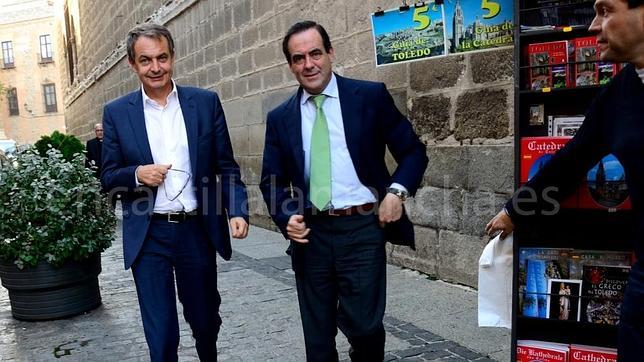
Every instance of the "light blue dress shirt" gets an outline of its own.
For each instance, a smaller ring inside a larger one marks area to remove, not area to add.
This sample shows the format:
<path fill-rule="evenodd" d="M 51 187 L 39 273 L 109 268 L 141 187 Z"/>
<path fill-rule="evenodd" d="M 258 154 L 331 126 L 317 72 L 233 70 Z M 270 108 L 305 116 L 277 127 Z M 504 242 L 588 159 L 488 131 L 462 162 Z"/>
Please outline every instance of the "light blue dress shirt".
<path fill-rule="evenodd" d="M 336 77 L 334 73 L 329 83 L 322 93 L 327 96 L 322 106 L 327 121 L 330 138 L 331 162 L 331 182 L 332 186 L 331 208 L 341 209 L 378 201 L 375 196 L 366 186 L 360 182 L 347 146 L 338 89 Z M 308 184 L 310 173 L 310 148 L 312 131 L 316 116 L 316 110 L 314 102 L 309 98 L 313 96 L 304 89 L 301 98 L 302 142 L 304 153 L 305 179 Z M 406 191 L 404 186 L 395 183 L 390 186 Z"/>

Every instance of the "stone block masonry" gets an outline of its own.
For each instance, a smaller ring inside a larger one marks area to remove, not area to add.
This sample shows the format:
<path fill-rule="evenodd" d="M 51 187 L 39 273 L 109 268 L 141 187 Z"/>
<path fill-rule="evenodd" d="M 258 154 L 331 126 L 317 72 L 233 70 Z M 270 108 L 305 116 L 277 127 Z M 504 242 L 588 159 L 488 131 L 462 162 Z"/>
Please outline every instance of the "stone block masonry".
<path fill-rule="evenodd" d="M 151 20 L 167 25 L 175 36 L 176 52 L 174 77 L 179 84 L 198 86 L 218 92 L 227 115 L 229 130 L 235 151 L 251 193 L 252 223 L 273 229 L 257 189 L 260 171 L 266 113 L 295 92 L 297 84 L 289 70 L 281 50 L 281 40 L 288 27 L 298 20 L 313 19 L 324 25 L 330 34 L 336 52 L 335 69 L 338 74 L 386 83 L 402 113 L 407 115 L 426 146 L 430 162 L 421 187 L 415 199 L 408 201 L 409 214 L 416 225 L 419 245 L 416 251 L 389 247 L 389 262 L 423 271 L 435 277 L 472 286 L 476 285 L 475 265 L 486 239 L 483 235 L 483 226 L 513 190 L 513 146 L 512 142 L 513 96 L 512 62 L 513 52 L 511 48 L 437 58 L 376 68 L 369 15 L 378 5 L 386 9 L 399 6 L 400 1 L 387 1 L 383 3 L 330 0 L 310 1 L 280 0 L 181 0 L 170 2 L 158 0 L 132 1 L 122 2 L 79 2 L 81 43 L 78 48 L 77 81 L 67 87 L 65 98 L 68 131 L 86 139 L 91 137 L 92 124 L 100 120 L 104 103 L 139 87 L 137 78 L 128 67 L 123 41 L 129 29 L 137 23 Z"/>

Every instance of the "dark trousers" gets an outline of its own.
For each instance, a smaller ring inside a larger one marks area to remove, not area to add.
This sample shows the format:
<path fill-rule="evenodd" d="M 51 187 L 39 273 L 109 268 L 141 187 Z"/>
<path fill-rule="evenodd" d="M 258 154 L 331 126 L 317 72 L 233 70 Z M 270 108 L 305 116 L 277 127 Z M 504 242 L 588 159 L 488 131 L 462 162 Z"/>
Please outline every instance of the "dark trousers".
<path fill-rule="evenodd" d="M 383 230 L 379 227 L 376 215 L 355 215 L 351 216 L 311 216 L 304 219 L 311 231 L 308 237 L 309 243 L 293 245 L 292 256 L 305 341 L 307 361 L 337 361 L 338 357 L 335 341 L 338 326 L 345 335 L 351 345 L 350 358 L 354 361 L 382 361 L 384 357 L 385 332 L 382 321 L 385 309 L 386 283 L 386 263 Z"/>
<path fill-rule="evenodd" d="M 644 345 L 644 266 L 641 262 L 637 262 L 632 268 L 627 285 L 621 310 L 619 329 L 618 352 L 618 361 L 623 362 L 631 362 L 642 361 L 642 349 Z"/>
<path fill-rule="evenodd" d="M 179 342 L 179 329 L 175 295 L 175 279 L 179 300 L 182 304 L 184 317 L 191 327 L 199 358 L 203 361 L 217 361 L 216 343 L 221 321 L 218 311 L 221 300 L 217 288 L 216 254 L 197 218 L 180 223 L 170 223 L 160 220 L 152 220 L 146 240 L 132 268 L 142 317 L 144 330 L 152 361 L 178 361 L 177 350 Z"/>

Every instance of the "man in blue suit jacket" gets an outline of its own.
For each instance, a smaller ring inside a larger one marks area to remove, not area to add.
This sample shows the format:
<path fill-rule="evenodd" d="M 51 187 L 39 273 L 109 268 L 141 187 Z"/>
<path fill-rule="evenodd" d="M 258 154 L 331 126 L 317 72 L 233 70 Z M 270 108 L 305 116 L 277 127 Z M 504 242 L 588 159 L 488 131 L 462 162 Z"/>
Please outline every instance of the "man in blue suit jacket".
<path fill-rule="evenodd" d="M 351 344 L 350 356 L 353 361 L 383 361 L 385 336 L 383 321 L 385 306 L 386 257 L 384 245 L 386 240 L 412 246 L 414 241 L 413 226 L 404 212 L 403 201 L 418 188 L 428 161 L 424 145 L 419 140 L 408 121 L 397 109 L 384 84 L 350 79 L 336 75 L 331 71 L 334 52 L 328 35 L 323 27 L 313 21 L 304 21 L 291 26 L 283 41 L 283 51 L 291 70 L 301 86 L 294 95 L 269 113 L 267 119 L 261 189 L 270 214 L 286 238 L 291 240 L 290 250 L 296 281 L 308 361 L 338 361 L 335 339 L 338 325 Z M 384 159 L 386 146 L 399 165 L 393 175 L 389 174 Z"/>
<path fill-rule="evenodd" d="M 248 231 L 247 193 L 234 158 L 222 107 L 216 93 L 194 88 L 177 86 L 172 79 L 174 45 L 171 34 L 165 27 L 153 24 L 143 24 L 129 31 L 127 42 L 128 61 L 142 83 L 141 89 L 114 100 L 105 106 L 103 118 L 104 129 L 102 183 L 106 190 L 123 192 L 123 249 L 126 269 L 131 267 L 136 285 L 145 334 L 152 361 L 176 361 L 179 333 L 175 296 L 175 285 L 187 321 L 191 326 L 200 360 L 216 361 L 216 342 L 221 320 L 218 312 L 221 299 L 217 290 L 216 252 L 227 260 L 231 257 L 229 222 L 233 237 L 244 238 Z"/>

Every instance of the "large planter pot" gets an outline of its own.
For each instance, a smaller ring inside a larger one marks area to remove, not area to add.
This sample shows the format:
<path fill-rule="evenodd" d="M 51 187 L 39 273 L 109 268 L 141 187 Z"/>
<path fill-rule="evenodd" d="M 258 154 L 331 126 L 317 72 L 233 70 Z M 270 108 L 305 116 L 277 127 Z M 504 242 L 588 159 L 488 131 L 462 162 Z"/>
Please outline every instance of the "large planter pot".
<path fill-rule="evenodd" d="M 101 263 L 100 254 L 96 254 L 85 260 L 78 262 L 68 262 L 59 268 L 55 268 L 43 261 L 34 268 L 18 269 L 15 265 L 0 262 L 0 279 L 3 285 L 8 291 L 13 317 L 17 319 L 32 321 L 56 319 L 76 315 L 94 309 L 102 303 L 98 283 L 98 276 L 101 271 Z"/>

